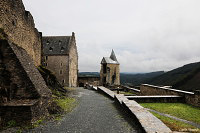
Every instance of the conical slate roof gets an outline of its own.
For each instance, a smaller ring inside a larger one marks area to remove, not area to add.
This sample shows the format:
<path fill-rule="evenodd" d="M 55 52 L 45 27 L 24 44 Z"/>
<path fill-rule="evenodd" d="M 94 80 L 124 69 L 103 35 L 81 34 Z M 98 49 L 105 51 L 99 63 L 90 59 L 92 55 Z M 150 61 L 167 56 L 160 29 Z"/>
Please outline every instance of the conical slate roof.
<path fill-rule="evenodd" d="M 113 61 L 117 61 L 117 59 L 115 55 L 113 48 L 110 56 L 110 57 Z"/>
<path fill-rule="evenodd" d="M 101 64 L 119 64 L 119 62 L 118 62 L 114 52 L 114 50 L 112 50 L 110 57 L 103 57 L 102 62 L 101 60 Z"/>

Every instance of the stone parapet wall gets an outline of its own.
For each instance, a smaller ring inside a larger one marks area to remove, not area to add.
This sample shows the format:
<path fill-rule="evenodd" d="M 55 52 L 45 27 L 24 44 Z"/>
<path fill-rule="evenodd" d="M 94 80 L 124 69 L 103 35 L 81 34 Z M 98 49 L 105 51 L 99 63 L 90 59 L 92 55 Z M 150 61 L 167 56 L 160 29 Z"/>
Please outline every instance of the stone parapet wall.
<path fill-rule="evenodd" d="M 82 87 L 86 85 L 87 84 L 89 84 L 93 86 L 99 86 L 99 83 L 100 77 L 78 77 L 79 88 L 80 87 Z"/>
<path fill-rule="evenodd" d="M 195 92 L 191 92 L 179 90 L 163 87 L 156 86 L 145 84 L 144 84 L 140 86 L 140 89 L 141 95 L 145 96 L 158 95 L 175 95 L 184 97 L 185 102 L 188 104 L 194 105 L 195 106 L 199 106 L 200 108 L 200 93 L 198 91 L 194 93 Z"/>
<path fill-rule="evenodd" d="M 111 98 L 112 99 L 119 103 L 121 107 L 123 107 L 127 112 L 128 110 L 128 114 L 132 116 L 129 117 L 135 118 L 133 120 L 137 122 L 139 127 L 143 130 L 140 132 L 153 133 L 171 133 L 172 131 L 161 121 L 144 108 L 136 102 L 133 100 L 128 100 L 124 95 L 120 94 L 116 94 L 112 91 L 104 87 L 100 86 L 98 88 L 97 86 L 97 91 L 101 92 L 105 94 Z"/>
<path fill-rule="evenodd" d="M 21 47 L 26 50 L 29 55 L 34 61 L 35 66 L 39 66 L 41 63 L 41 35 L 35 27 L 34 21 L 32 16 L 29 11 L 26 11 L 24 6 L 22 0 L 0 0 L 0 28 L 4 30 L 4 32 L 8 35 L 8 39 L 17 45 Z"/>

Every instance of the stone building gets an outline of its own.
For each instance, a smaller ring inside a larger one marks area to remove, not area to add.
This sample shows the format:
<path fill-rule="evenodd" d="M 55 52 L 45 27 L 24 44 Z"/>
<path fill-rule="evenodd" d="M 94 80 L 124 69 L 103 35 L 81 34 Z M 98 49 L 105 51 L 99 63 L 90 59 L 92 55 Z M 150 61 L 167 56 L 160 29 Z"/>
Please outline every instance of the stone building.
<path fill-rule="evenodd" d="M 112 51 L 110 57 L 103 57 L 102 61 L 101 62 L 100 78 L 100 81 L 101 85 L 107 86 L 105 85 L 111 86 L 115 86 L 120 85 L 120 67 L 119 67 L 120 65 L 117 59 L 113 50 Z"/>
<path fill-rule="evenodd" d="M 54 73 L 61 85 L 66 86 L 72 87 L 76 87 L 78 83 L 77 79 L 78 73 L 78 56 L 76 44 L 75 35 L 76 34 L 72 33 L 72 36 L 44 36 L 42 39 L 42 45 L 43 49 L 42 56 L 42 64 L 48 69 Z"/>

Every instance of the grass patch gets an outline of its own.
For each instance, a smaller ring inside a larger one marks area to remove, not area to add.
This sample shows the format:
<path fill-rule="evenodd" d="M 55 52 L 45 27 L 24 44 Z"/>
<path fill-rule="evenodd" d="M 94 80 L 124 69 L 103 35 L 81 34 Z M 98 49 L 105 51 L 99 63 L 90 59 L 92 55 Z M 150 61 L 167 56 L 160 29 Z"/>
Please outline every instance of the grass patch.
<path fill-rule="evenodd" d="M 7 126 L 8 128 L 13 127 L 17 126 L 16 125 L 16 121 L 12 120 L 11 120 L 7 122 Z"/>
<path fill-rule="evenodd" d="M 136 95 L 136 94 L 132 92 L 128 92 L 120 91 L 120 94 L 129 95 Z"/>
<path fill-rule="evenodd" d="M 140 103 L 143 107 L 152 109 L 160 112 L 163 113 L 178 117 L 179 118 L 180 118 L 190 121 L 200 124 L 200 108 L 191 106 L 192 105 L 189 105 L 181 103 Z"/>
<path fill-rule="evenodd" d="M 32 127 L 33 128 L 38 127 L 41 123 L 42 125 L 42 123 L 44 120 L 44 118 L 42 118 L 36 121 L 31 125 Z"/>
<path fill-rule="evenodd" d="M 68 112 L 72 111 L 72 110 L 76 105 L 76 99 L 71 97 L 67 97 L 65 98 L 59 99 L 55 99 L 55 101 L 58 105 L 59 106 L 66 112 Z"/>
<path fill-rule="evenodd" d="M 194 132 L 199 133 L 200 131 L 200 129 L 199 129 L 195 127 L 190 125 L 183 122 L 178 121 L 164 116 L 162 116 L 154 112 L 151 112 L 152 114 L 158 118 L 169 127 L 172 131 L 176 131 L 189 132 Z"/>

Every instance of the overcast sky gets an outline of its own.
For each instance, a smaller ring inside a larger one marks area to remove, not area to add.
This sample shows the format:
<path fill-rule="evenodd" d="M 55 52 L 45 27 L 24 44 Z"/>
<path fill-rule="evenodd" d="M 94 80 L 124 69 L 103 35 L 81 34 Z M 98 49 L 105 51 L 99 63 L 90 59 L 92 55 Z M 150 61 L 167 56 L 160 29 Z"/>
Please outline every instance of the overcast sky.
<path fill-rule="evenodd" d="M 100 71 L 100 63 L 103 56 L 110 56 L 111 51 L 113 48 L 120 64 L 121 72 L 150 72 L 163 70 L 168 71 L 185 64 L 200 61 L 200 0 L 23 0 L 27 11 L 28 10 L 31 12 L 34 18 L 37 29 L 43 32 L 43 35 L 71 35 L 71 32 L 75 32 L 79 56 L 79 69 L 81 72 L 86 71 Z"/>

